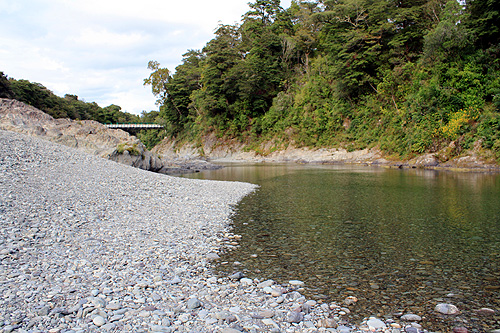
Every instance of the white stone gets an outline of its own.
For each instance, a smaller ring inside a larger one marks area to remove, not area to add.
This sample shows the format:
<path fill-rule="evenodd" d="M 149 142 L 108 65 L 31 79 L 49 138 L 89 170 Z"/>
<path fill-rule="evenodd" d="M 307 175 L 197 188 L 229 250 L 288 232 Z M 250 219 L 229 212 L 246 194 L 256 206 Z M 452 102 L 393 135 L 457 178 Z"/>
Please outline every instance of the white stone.
<path fill-rule="evenodd" d="M 437 312 L 448 315 L 454 315 L 459 313 L 460 312 L 458 308 L 455 305 L 443 303 L 441 303 L 436 305 L 435 310 Z"/>
<path fill-rule="evenodd" d="M 249 286 L 253 285 L 253 280 L 248 278 L 242 278 L 241 280 L 240 278 L 240 283 L 245 286 Z"/>
<path fill-rule="evenodd" d="M 99 327 L 103 326 L 106 323 L 105 319 L 101 316 L 98 316 L 94 317 L 93 321 L 94 325 L 95 325 Z"/>
<path fill-rule="evenodd" d="M 262 282 L 257 285 L 258 288 L 263 288 L 270 287 L 276 283 L 272 280 L 267 280 Z"/>
<path fill-rule="evenodd" d="M 385 329 L 386 327 L 385 323 L 379 319 L 371 316 L 367 322 L 368 327 L 371 329 L 376 329 L 374 330 L 381 329 Z"/>
<path fill-rule="evenodd" d="M 299 280 L 290 280 L 289 283 L 290 285 L 297 286 L 303 286 L 304 284 L 305 283 Z"/>

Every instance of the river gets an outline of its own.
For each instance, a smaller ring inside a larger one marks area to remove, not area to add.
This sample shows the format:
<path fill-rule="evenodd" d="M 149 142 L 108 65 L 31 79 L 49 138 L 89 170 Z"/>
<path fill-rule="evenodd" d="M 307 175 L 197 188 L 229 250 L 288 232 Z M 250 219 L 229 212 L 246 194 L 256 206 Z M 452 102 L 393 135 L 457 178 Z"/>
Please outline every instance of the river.
<path fill-rule="evenodd" d="M 481 331 L 500 327 L 500 201 L 500 174 L 468 173 L 413 169 L 393 169 L 353 166 L 338 166 L 285 164 L 266 164 L 252 165 L 232 164 L 223 169 L 188 175 L 192 178 L 245 181 L 261 185 L 258 190 L 241 201 L 233 217 L 234 233 L 242 236 L 239 246 L 223 255 L 216 268 L 223 276 L 238 270 L 250 277 L 270 278 L 282 283 L 295 279 L 305 281 L 306 295 L 317 300 L 341 302 L 348 296 L 355 296 L 359 301 L 351 310 L 353 319 L 359 321 L 366 316 L 390 317 L 402 313 L 414 313 L 424 317 L 422 324 L 427 329 L 440 329 L 459 324 Z M 433 311 L 436 303 L 453 303 L 461 310 L 461 314 L 452 318 L 438 315 Z M 484 316 L 477 313 L 482 307 L 497 310 L 497 315 Z"/>

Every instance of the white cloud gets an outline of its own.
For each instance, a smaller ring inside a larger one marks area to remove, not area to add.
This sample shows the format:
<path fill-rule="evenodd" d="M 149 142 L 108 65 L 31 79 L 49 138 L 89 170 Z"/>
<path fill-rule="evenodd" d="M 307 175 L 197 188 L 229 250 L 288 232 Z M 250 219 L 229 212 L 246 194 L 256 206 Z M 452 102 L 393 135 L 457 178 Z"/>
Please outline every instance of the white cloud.
<path fill-rule="evenodd" d="M 248 8 L 248 0 L 186 0 L 182 1 L 164 0 L 145 0 L 139 1 L 119 0 L 87 0 L 83 1 L 67 0 L 0 0 L 0 11 L 3 15 L 0 23 L 0 70 L 9 76 L 41 83 L 59 95 L 74 94 L 87 101 L 94 101 L 103 106 L 114 104 L 122 106 L 123 110 L 137 114 L 144 110 L 148 111 L 157 109 L 154 97 L 148 88 L 143 86 L 143 79 L 150 75 L 147 66 L 148 60 L 154 60 L 173 71 L 180 62 L 184 53 L 190 49 L 201 49 L 212 37 L 219 23 L 232 24 L 239 21 Z M 283 7 L 288 7 L 291 0 L 282 1 Z"/>

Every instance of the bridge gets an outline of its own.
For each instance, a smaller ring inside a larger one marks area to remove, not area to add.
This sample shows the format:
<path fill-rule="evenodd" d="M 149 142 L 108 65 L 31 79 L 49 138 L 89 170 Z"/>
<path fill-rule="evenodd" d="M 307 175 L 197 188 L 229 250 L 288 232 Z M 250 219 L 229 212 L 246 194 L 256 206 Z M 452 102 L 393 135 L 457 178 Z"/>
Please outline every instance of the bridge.
<path fill-rule="evenodd" d="M 164 127 L 163 125 L 155 124 L 151 124 L 139 123 L 137 124 L 105 124 L 105 126 L 111 129 L 160 129 Z"/>

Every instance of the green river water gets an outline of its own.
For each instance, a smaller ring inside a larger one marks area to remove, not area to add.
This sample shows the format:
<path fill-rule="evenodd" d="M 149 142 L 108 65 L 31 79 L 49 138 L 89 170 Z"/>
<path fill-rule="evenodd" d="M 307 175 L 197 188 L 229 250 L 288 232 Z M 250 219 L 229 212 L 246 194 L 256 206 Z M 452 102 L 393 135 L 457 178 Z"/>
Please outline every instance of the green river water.
<path fill-rule="evenodd" d="M 352 318 L 359 321 L 366 316 L 391 317 L 398 313 L 415 313 L 423 316 L 422 326 L 428 329 L 443 330 L 454 325 L 463 325 L 478 332 L 500 327 L 500 174 L 468 173 L 411 169 L 407 170 L 364 167 L 261 164 L 257 165 L 234 164 L 220 170 L 204 172 L 187 176 L 191 178 L 243 181 L 258 184 L 260 189 L 241 200 L 233 217 L 234 233 L 242 236 L 238 247 L 224 254 L 215 269 L 223 276 L 240 270 L 250 278 L 271 278 L 282 284 L 295 278 L 305 282 L 305 296 L 327 302 L 340 302 L 348 296 L 355 296 L 360 300 L 352 309 Z M 459 316 L 447 317 L 438 315 L 433 311 L 436 304 L 441 302 L 455 304 L 462 311 Z M 497 310 L 497 315 L 484 316 L 475 312 L 483 307 Z"/>

